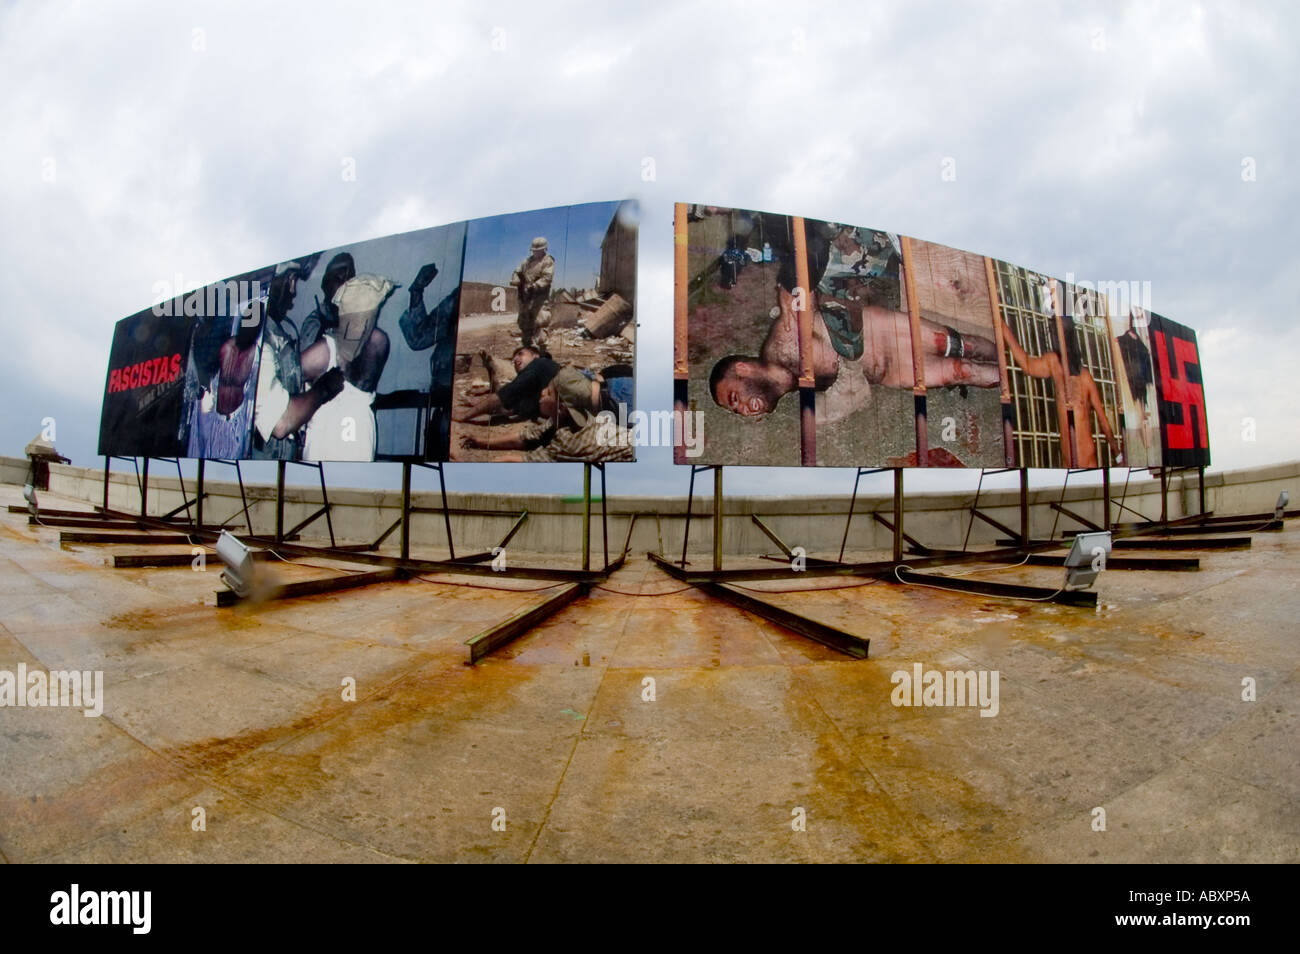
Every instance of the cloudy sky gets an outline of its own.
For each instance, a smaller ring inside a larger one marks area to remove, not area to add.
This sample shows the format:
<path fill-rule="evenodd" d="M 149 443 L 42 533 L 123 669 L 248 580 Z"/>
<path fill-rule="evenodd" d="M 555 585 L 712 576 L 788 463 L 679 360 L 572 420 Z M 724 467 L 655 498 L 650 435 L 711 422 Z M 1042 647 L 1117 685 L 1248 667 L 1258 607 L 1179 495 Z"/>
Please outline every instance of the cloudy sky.
<path fill-rule="evenodd" d="M 1300 458 L 1300 429 L 1291 388 L 1298 376 L 1297 145 L 1299 8 L 1294 5 L 1155 3 L 806 4 L 746 2 L 623 4 L 104 2 L 29 1 L 0 5 L 0 210 L 0 289 L 6 345 L 0 351 L 7 411 L 0 419 L 0 453 L 14 455 L 53 416 L 61 452 L 92 466 L 113 323 L 153 302 L 159 281 L 191 287 L 289 256 L 400 231 L 511 211 L 626 197 L 641 200 L 638 387 L 643 407 L 671 407 L 672 202 L 687 201 L 794 213 L 882 228 L 992 255 L 1057 276 L 1151 282 L 1153 309 L 1199 330 L 1215 470 Z M 461 464 L 448 470 L 451 489 L 578 489 L 578 465 L 485 468 Z M 732 470 L 729 492 L 848 492 L 853 471 Z M 611 492 L 684 494 L 687 475 L 664 448 L 649 448 L 638 463 L 611 468 Z M 397 465 L 330 466 L 330 483 L 397 485 Z M 925 476 L 960 484 L 964 474 Z"/>

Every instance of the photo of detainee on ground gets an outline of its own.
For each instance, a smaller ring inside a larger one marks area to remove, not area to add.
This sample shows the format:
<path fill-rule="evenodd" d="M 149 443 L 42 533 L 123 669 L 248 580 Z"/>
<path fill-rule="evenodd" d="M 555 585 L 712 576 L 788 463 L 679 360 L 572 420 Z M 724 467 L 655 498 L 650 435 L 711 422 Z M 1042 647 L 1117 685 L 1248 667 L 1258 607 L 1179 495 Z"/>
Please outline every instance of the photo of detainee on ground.
<path fill-rule="evenodd" d="M 447 412 L 465 224 L 460 223 L 336 248 L 277 266 L 266 298 L 251 454 L 252 458 L 312 461 L 369 461 L 383 459 L 444 459 L 448 423 Z"/>
<path fill-rule="evenodd" d="M 1007 350 L 1008 376 L 1016 415 L 1013 428 L 1017 447 L 1017 464 L 1022 467 L 1081 468 L 1125 465 L 1119 436 L 1115 370 L 1104 306 L 1093 291 L 1083 292 L 1040 274 L 1002 262 L 995 263 L 1000 282 L 1002 335 Z"/>
<path fill-rule="evenodd" d="M 631 204 L 610 202 L 526 212 L 468 222 L 454 378 L 450 459 L 460 461 L 575 461 L 598 463 L 636 459 L 628 428 L 634 409 L 635 286 L 637 229 Z"/>
<path fill-rule="evenodd" d="M 698 205 L 689 207 L 687 280 L 688 284 L 687 330 L 690 410 L 704 411 L 704 447 L 695 464 L 797 466 L 801 463 L 798 382 L 800 374 L 794 217 Z M 907 311 L 899 236 L 891 233 L 810 219 L 804 221 L 812 311 L 817 465 L 826 466 L 916 466 L 915 372 L 912 325 Z M 968 328 L 966 335 L 930 317 L 920 320 L 919 354 L 929 386 L 990 389 L 995 405 L 1000 378 L 994 339 Z M 960 457 L 936 447 L 926 462 L 962 466 Z"/>

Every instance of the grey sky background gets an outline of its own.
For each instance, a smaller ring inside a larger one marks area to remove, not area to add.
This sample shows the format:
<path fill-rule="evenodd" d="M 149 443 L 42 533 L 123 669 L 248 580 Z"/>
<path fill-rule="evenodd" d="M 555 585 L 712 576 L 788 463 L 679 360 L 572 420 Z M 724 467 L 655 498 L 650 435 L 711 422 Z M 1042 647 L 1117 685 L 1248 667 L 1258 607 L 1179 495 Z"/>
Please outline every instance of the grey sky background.
<path fill-rule="evenodd" d="M 153 302 L 159 281 L 191 287 L 311 250 L 493 214 L 633 196 L 641 202 L 637 400 L 642 408 L 671 407 L 672 202 L 685 201 L 791 213 L 887 229 L 1006 259 L 1061 278 L 1151 281 L 1154 309 L 1199 331 L 1215 470 L 1300 458 L 1297 412 L 1297 133 L 1299 8 L 1289 3 L 941 4 L 572 4 L 19 2 L 0 7 L 0 124 L 0 286 L 4 395 L 0 452 L 14 455 L 53 416 L 59 449 L 92 466 L 113 323 Z M 449 489 L 567 491 L 580 488 L 579 465 L 450 466 Z M 729 493 L 848 493 L 853 472 L 735 468 L 726 476 Z M 613 493 L 685 493 L 687 477 L 666 448 L 641 448 L 638 463 L 609 468 Z M 331 484 L 397 486 L 398 466 L 330 465 Z M 973 486 L 975 473 L 909 475 L 909 487 Z M 1254 441 L 1244 439 L 1243 418 L 1254 419 Z M 951 158 L 956 180 L 940 177 Z"/>

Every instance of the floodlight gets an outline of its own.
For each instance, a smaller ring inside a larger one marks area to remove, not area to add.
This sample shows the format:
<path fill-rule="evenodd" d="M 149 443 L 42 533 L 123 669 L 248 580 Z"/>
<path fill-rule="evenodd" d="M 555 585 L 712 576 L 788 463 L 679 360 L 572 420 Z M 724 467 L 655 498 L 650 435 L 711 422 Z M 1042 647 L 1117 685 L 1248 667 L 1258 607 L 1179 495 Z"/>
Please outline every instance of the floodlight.
<path fill-rule="evenodd" d="M 30 482 L 24 485 L 22 492 L 24 498 L 27 503 L 30 514 L 33 516 L 38 516 L 38 504 L 34 486 Z"/>
<path fill-rule="evenodd" d="M 250 549 L 228 531 L 223 530 L 216 544 L 217 554 L 225 565 L 225 569 L 221 575 L 222 581 L 241 598 L 246 598 L 252 591 L 254 582 L 255 566 Z"/>
<path fill-rule="evenodd" d="M 1275 520 L 1283 520 L 1285 516 L 1285 509 L 1289 501 L 1289 494 L 1287 490 L 1280 491 L 1280 493 L 1275 506 L 1274 517 Z"/>
<path fill-rule="evenodd" d="M 1085 589 L 1091 587 L 1100 573 L 1105 567 L 1105 563 L 1112 550 L 1112 534 L 1108 532 L 1078 533 L 1074 538 L 1071 549 L 1065 560 L 1066 580 L 1064 590 Z"/>

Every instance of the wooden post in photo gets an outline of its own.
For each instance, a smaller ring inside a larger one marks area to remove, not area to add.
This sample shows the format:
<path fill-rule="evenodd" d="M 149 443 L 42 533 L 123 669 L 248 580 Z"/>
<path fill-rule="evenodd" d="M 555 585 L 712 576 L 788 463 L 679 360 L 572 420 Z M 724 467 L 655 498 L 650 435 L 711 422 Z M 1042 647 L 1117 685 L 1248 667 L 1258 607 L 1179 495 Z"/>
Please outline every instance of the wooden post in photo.
<path fill-rule="evenodd" d="M 147 516 L 147 501 L 149 470 L 149 456 L 143 457 L 142 475 L 140 487 L 141 506 L 140 513 L 142 517 Z"/>
<path fill-rule="evenodd" d="M 1080 426 L 1079 422 L 1071 422 L 1065 394 L 1056 394 L 1055 399 L 1062 446 L 1062 466 L 1067 469 L 1075 467 L 1075 452 L 1077 439 L 1075 429 Z M 1058 357 L 1062 365 L 1064 375 L 1069 375 L 1067 352 L 1068 346 L 1065 340 L 1061 301 L 1057 280 L 1053 277 L 1049 282 L 1049 286 L 1058 347 Z M 1091 432 L 1090 422 L 1088 422 L 1090 440 Z"/>
<path fill-rule="evenodd" d="M 1014 467 L 1016 462 L 1013 425 L 1013 408 L 1009 385 L 1009 378 L 1003 329 L 1003 316 L 997 282 L 996 270 L 991 259 L 985 255 L 984 260 L 992 310 L 994 318 L 994 329 L 1000 385 L 1000 399 L 1002 407 L 1002 421 L 1004 445 L 1004 462 L 1006 467 Z"/>
<path fill-rule="evenodd" d="M 684 423 L 688 412 L 688 383 L 689 375 L 688 352 L 688 293 L 689 289 L 688 258 L 689 249 L 688 240 L 689 229 L 686 203 L 676 203 L 674 207 L 674 350 L 673 361 L 674 383 L 674 462 L 681 464 L 687 462 L 683 440 Z"/>
<path fill-rule="evenodd" d="M 928 432 L 926 398 L 926 385 L 924 369 L 924 352 L 922 343 L 920 305 L 916 292 L 911 239 L 907 236 L 900 236 L 904 289 L 910 325 L 914 382 L 914 404 L 916 439 L 916 466 L 928 466 Z"/>
<path fill-rule="evenodd" d="M 1122 354 L 1117 337 L 1114 332 L 1108 297 L 1097 294 L 1095 299 L 1101 311 L 1101 318 L 1105 326 L 1115 387 L 1116 406 L 1114 410 L 1113 431 L 1120 445 L 1125 464 L 1129 463 L 1130 450 L 1128 446 L 1126 424 L 1124 413 L 1125 395 L 1131 395 Z M 1116 462 L 1107 447 L 1107 451 L 1112 467 Z"/>
<path fill-rule="evenodd" d="M 804 218 L 793 215 L 790 220 L 793 234 L 796 279 L 795 300 L 800 366 L 799 384 L 800 392 L 801 466 L 816 466 L 816 440 L 815 385 L 812 324 L 813 290 L 811 286 Z"/>
<path fill-rule="evenodd" d="M 106 455 L 104 459 L 103 503 L 102 510 L 108 510 L 109 506 L 109 498 L 110 476 L 111 469 L 110 465 L 111 461 L 111 457 Z"/>

